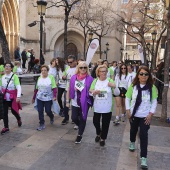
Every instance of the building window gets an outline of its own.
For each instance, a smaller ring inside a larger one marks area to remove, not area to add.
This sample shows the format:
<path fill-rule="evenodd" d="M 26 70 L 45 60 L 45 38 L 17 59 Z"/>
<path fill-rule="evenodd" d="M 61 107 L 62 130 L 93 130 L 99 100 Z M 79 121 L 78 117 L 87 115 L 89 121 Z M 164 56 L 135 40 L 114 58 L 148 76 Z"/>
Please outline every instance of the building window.
<path fill-rule="evenodd" d="M 124 4 L 128 3 L 128 0 L 123 0 L 122 3 Z"/>

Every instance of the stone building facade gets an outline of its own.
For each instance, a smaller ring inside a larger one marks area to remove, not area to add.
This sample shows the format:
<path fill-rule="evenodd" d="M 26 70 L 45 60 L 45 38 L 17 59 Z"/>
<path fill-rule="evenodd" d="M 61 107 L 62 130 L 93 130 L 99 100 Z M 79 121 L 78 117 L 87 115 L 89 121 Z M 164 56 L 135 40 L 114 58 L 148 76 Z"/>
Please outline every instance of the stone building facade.
<path fill-rule="evenodd" d="M 1 12 L 1 18 L 4 29 L 9 46 L 11 57 L 13 59 L 13 54 L 16 47 L 20 45 L 21 51 L 25 48 L 28 49 L 34 48 L 36 58 L 39 58 L 39 32 L 40 26 L 39 24 L 40 18 L 37 11 L 36 4 L 36 0 L 0 0 Z M 64 10 L 62 7 L 58 8 L 54 7 L 52 8 L 48 8 L 46 12 L 46 16 L 44 17 L 45 25 L 44 23 L 43 42 L 43 50 L 46 62 L 48 63 L 53 57 L 59 57 L 57 56 L 63 57 L 64 55 Z M 83 47 L 84 37 L 82 28 L 73 21 L 68 22 L 68 54 L 76 54 L 78 58 L 83 58 Z M 106 48 L 105 44 L 108 42 L 110 45 L 108 53 L 108 58 L 109 62 L 115 60 L 119 60 L 120 56 L 120 48 L 122 45 L 122 35 L 114 30 L 105 35 L 102 39 L 102 50 L 103 52 Z M 121 1 L 117 0 L 114 3 L 113 7 L 117 11 L 120 7 Z M 30 27 L 27 25 L 35 21 L 38 23 L 34 27 Z M 96 53 L 93 60 L 97 60 L 100 54 Z M 105 59 L 105 54 L 102 54 L 102 59 Z M 98 3 L 97 0 L 92 0 L 96 3 Z M 107 0 L 111 2 L 111 0 Z"/>

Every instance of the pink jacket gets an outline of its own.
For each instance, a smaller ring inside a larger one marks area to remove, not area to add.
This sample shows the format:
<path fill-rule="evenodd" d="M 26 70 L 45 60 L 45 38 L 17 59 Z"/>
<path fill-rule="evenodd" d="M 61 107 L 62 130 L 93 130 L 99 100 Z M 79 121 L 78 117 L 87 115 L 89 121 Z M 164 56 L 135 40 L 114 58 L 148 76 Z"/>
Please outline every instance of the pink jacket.
<path fill-rule="evenodd" d="M 20 102 L 17 103 L 16 101 L 17 95 L 17 90 L 6 90 L 6 93 L 9 93 L 10 95 L 10 99 L 12 102 L 12 109 L 15 110 L 19 115 L 19 110 L 22 110 L 22 107 Z M 3 94 L 5 91 L 5 90 L 6 89 L 2 89 Z M 4 99 L 6 99 L 6 95 L 5 94 Z"/>

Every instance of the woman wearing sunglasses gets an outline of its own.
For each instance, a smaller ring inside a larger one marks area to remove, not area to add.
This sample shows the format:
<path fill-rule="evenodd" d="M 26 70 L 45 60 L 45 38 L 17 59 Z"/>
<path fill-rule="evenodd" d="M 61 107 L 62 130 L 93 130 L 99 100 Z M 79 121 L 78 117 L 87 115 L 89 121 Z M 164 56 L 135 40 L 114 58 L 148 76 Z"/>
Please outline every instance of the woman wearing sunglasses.
<path fill-rule="evenodd" d="M 83 133 L 85 129 L 87 116 L 88 112 L 90 106 L 92 106 L 92 97 L 89 96 L 89 90 L 93 79 L 90 75 L 89 71 L 88 66 L 85 61 L 80 61 L 76 69 L 76 74 L 71 77 L 69 87 L 67 93 L 67 95 L 66 106 L 69 107 L 69 99 L 71 99 L 72 107 L 72 120 L 78 127 L 78 134 L 76 139 L 75 142 L 77 144 L 81 143 Z"/>
<path fill-rule="evenodd" d="M 116 117 L 114 121 L 112 122 L 116 125 L 117 125 L 121 122 L 119 120 L 120 118 L 123 123 L 125 120 L 125 95 L 128 88 L 128 83 L 129 77 L 127 75 L 127 66 L 125 64 L 121 64 L 120 66 L 120 70 L 119 74 L 117 74 L 115 78 L 116 86 L 117 87 L 118 87 L 120 91 L 120 95 L 118 96 L 113 96 L 115 97 L 116 105 Z"/>
<path fill-rule="evenodd" d="M 127 93 L 126 94 L 126 113 L 130 121 L 131 128 L 130 129 L 130 141 L 129 150 L 131 151 L 135 151 L 135 147 L 136 135 L 138 131 L 138 126 L 140 129 L 140 144 L 141 154 L 140 152 L 141 160 L 141 167 L 146 169 L 147 167 L 147 156 L 148 136 L 148 131 L 150 127 L 150 123 L 153 115 L 156 109 L 157 103 L 157 90 L 155 86 L 153 84 L 153 80 L 150 72 L 147 66 L 143 66 L 138 69 L 137 74 L 134 80 L 128 89 Z"/>
<path fill-rule="evenodd" d="M 112 89 L 116 87 L 115 83 L 114 82 L 111 78 L 107 78 L 107 75 L 108 69 L 106 65 L 101 65 L 96 69 L 96 73 L 97 77 L 93 82 L 90 89 L 90 93 L 93 95 L 94 99 L 94 104 L 93 106 L 94 110 L 93 123 L 96 129 L 96 133 L 97 135 L 95 139 L 95 142 L 99 142 L 100 140 L 100 146 L 104 146 L 105 145 L 105 141 L 107 138 L 110 122 L 111 119 L 114 102 L 113 103 Z M 100 125 L 100 120 L 102 116 L 102 125 Z"/>

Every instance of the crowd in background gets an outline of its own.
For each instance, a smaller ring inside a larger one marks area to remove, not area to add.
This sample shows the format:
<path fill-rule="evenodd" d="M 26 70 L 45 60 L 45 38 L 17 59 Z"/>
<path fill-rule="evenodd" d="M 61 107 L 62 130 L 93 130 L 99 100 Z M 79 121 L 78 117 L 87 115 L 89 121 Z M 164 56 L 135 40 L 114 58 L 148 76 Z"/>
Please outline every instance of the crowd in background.
<path fill-rule="evenodd" d="M 138 63 L 126 64 L 122 61 L 114 61 L 110 63 L 106 60 L 99 59 L 97 62 L 92 63 L 88 66 L 84 60 L 82 59 L 77 60 L 75 56 L 71 55 L 65 60 L 60 57 L 54 58 L 51 60 L 49 65 L 39 65 L 39 59 L 35 58 L 35 53 L 33 49 L 27 51 L 25 48 L 21 53 L 19 47 L 15 51 L 14 55 L 15 57 L 14 68 L 11 63 L 1 63 L 0 70 L 1 80 L 0 82 L 1 90 L 5 92 L 4 103 L 4 127 L 1 132 L 2 135 L 9 131 L 8 120 L 8 107 L 12 107 L 11 113 L 16 117 L 19 128 L 22 124 L 21 118 L 19 115 L 21 90 L 20 81 L 16 74 L 22 74 L 23 70 L 27 69 L 26 64 L 28 61 L 28 73 L 41 74 L 36 80 L 36 83 L 32 101 L 37 108 L 39 121 L 38 132 L 46 129 L 44 115 L 44 109 L 49 117 L 51 126 L 54 122 L 54 115 L 52 109 L 56 102 L 58 102 L 60 109 L 59 115 L 63 118 L 61 125 L 66 125 L 71 120 L 78 132 L 75 142 L 77 144 L 81 143 L 86 125 L 87 117 L 89 108 L 92 107 L 94 113 L 93 118 L 93 122 L 96 132 L 95 142 L 99 142 L 100 146 L 104 146 L 107 138 L 110 123 L 112 119 L 112 113 L 115 117 L 112 124 L 118 125 L 125 121 L 126 117 L 129 119 L 131 127 L 130 134 L 130 140 L 129 151 L 135 151 L 135 143 L 138 127 L 140 127 L 141 164 L 142 167 L 147 167 L 147 150 L 148 132 L 151 119 L 155 111 L 157 103 L 157 90 L 153 83 L 152 75 L 147 66 Z M 160 64 L 157 70 L 152 74 L 162 75 L 161 69 L 164 67 Z M 155 82 L 156 87 L 160 87 L 156 80 Z M 162 89 L 158 90 L 160 98 Z M 72 111 L 69 115 L 69 110 L 70 106 Z M 115 111 L 113 110 L 115 101 Z"/>

